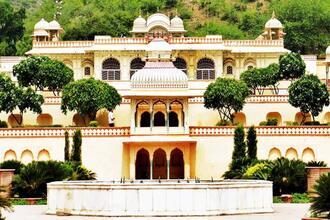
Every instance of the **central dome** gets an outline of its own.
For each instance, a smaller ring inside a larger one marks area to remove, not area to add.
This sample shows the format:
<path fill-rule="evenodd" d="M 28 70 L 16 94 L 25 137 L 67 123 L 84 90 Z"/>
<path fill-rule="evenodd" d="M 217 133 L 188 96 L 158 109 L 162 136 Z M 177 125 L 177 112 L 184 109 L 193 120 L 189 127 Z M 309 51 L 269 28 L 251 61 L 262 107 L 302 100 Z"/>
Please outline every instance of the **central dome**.
<path fill-rule="evenodd" d="M 178 69 L 174 66 L 172 62 L 147 62 L 144 68 L 138 71 L 132 76 L 131 81 L 131 88 L 188 88 L 188 79 L 186 74 L 182 71 Z"/>

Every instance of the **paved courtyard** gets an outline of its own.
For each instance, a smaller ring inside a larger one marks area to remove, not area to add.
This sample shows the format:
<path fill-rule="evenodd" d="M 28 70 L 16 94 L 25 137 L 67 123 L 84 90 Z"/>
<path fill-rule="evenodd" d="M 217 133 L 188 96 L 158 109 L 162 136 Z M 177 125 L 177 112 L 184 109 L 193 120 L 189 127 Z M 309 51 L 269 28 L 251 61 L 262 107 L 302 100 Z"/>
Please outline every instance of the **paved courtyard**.
<path fill-rule="evenodd" d="M 149 218 L 123 218 L 95 217 L 67 216 L 63 217 L 55 216 L 50 216 L 45 214 L 47 206 L 15 206 L 15 212 L 10 213 L 6 213 L 7 220 L 76 220 L 80 219 L 85 220 L 98 220 L 113 219 L 122 220 L 157 219 L 166 220 L 170 219 L 187 220 L 185 219 L 194 220 L 200 220 L 204 219 L 211 220 L 219 220 L 217 219 L 226 220 L 300 220 L 305 214 L 308 210 L 310 204 L 274 204 L 275 212 L 270 214 L 239 215 L 229 216 L 205 217 L 181 217 L 175 218 L 171 217 L 167 218 Z"/>

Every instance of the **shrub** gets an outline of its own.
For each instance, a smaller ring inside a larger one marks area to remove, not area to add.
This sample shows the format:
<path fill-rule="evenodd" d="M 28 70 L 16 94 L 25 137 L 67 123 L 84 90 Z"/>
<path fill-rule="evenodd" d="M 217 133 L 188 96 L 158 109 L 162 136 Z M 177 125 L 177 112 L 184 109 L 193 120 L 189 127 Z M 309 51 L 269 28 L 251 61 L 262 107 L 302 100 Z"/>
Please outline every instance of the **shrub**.
<path fill-rule="evenodd" d="M 300 124 L 298 122 L 286 121 L 285 122 L 286 126 L 297 126 Z"/>
<path fill-rule="evenodd" d="M 65 131 L 65 144 L 64 153 L 64 157 L 65 161 L 69 161 L 70 159 L 70 144 L 69 135 L 68 131 Z"/>
<path fill-rule="evenodd" d="M 96 178 L 96 174 L 90 170 L 81 165 L 78 165 L 74 167 L 74 170 L 69 179 L 70 180 L 95 180 Z"/>
<path fill-rule="evenodd" d="M 228 120 L 219 120 L 221 121 L 217 122 L 216 126 L 229 126 L 233 124 Z"/>
<path fill-rule="evenodd" d="M 76 162 L 81 163 L 81 147 L 82 141 L 81 130 L 76 130 L 73 136 L 73 143 L 71 157 L 71 161 L 72 161 Z"/>
<path fill-rule="evenodd" d="M 98 127 L 98 125 L 99 125 L 97 121 L 91 121 L 89 124 L 90 127 Z"/>
<path fill-rule="evenodd" d="M 259 124 L 259 126 L 267 126 L 267 121 L 261 121 Z"/>
<path fill-rule="evenodd" d="M 247 156 L 252 160 L 257 159 L 257 138 L 256 131 L 254 127 L 255 126 L 251 126 L 248 131 L 246 143 L 247 147 Z"/>
<path fill-rule="evenodd" d="M 268 162 L 259 162 L 254 165 L 249 167 L 246 171 L 243 176 L 243 178 L 252 179 L 268 180 L 270 175 L 271 170 Z"/>
<path fill-rule="evenodd" d="M 0 168 L 3 169 L 15 169 L 14 174 L 16 174 L 20 173 L 21 169 L 24 167 L 24 163 L 23 165 L 20 161 L 14 160 L 8 160 L 6 161 L 5 161 L 0 164 Z"/>
<path fill-rule="evenodd" d="M 322 214 L 326 214 L 329 219 L 330 215 L 330 173 L 328 173 L 320 176 L 319 180 L 316 181 L 316 183 L 313 188 L 316 195 L 316 197 L 311 198 L 312 202 L 311 208 L 312 213 L 318 216 Z"/>
<path fill-rule="evenodd" d="M 275 118 L 270 118 L 272 119 L 267 119 L 267 121 L 263 121 L 258 124 L 261 126 L 276 126 L 278 124 L 278 120 Z"/>
<path fill-rule="evenodd" d="M 6 121 L 0 121 L 0 128 L 8 128 L 8 125 Z"/>
<path fill-rule="evenodd" d="M 318 125 L 316 126 L 321 125 L 319 121 L 307 121 L 306 123 L 305 121 L 303 125 L 309 126 L 314 125 Z"/>
<path fill-rule="evenodd" d="M 327 164 L 323 161 L 310 161 L 306 163 L 306 166 L 309 167 L 327 167 Z"/>

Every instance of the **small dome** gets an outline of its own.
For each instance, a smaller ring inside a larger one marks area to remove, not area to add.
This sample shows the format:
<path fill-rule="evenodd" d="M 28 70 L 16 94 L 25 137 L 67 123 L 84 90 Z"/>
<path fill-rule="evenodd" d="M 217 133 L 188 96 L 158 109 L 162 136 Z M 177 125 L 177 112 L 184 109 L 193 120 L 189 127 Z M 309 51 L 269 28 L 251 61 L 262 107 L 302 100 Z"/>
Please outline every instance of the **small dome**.
<path fill-rule="evenodd" d="M 133 23 L 134 27 L 145 27 L 146 25 L 146 20 L 140 15 L 139 17 L 135 19 Z"/>
<path fill-rule="evenodd" d="M 132 76 L 131 81 L 131 87 L 134 88 L 188 88 L 188 79 L 186 74 L 182 71 L 178 69 L 174 66 L 172 62 L 147 62 L 144 68 L 138 71 Z"/>
<path fill-rule="evenodd" d="M 176 15 L 171 21 L 171 27 L 176 28 L 183 28 L 183 20 L 181 18 Z"/>
<path fill-rule="evenodd" d="M 154 38 L 146 47 L 146 51 L 172 51 L 170 44 L 167 42 L 162 38 Z"/>
<path fill-rule="evenodd" d="M 170 26 L 170 21 L 169 17 L 165 15 L 160 13 L 155 13 L 157 14 L 154 14 L 148 17 L 147 22 L 147 26 L 149 27 L 151 25 L 165 25 Z"/>
<path fill-rule="evenodd" d="M 275 12 L 273 12 L 272 17 L 271 19 L 266 22 L 265 26 L 266 30 L 268 27 L 268 29 L 271 28 L 283 28 L 283 26 L 281 22 L 277 19 L 276 20 Z"/>
<path fill-rule="evenodd" d="M 47 29 L 52 30 L 61 30 L 62 29 L 59 23 L 55 20 L 51 21 L 49 24 L 49 28 Z"/>
<path fill-rule="evenodd" d="M 46 20 L 42 18 L 39 22 L 35 24 L 34 29 L 40 29 L 38 30 L 44 29 L 48 29 L 49 25 L 49 24 Z"/>
<path fill-rule="evenodd" d="M 329 55 L 330 55 L 330 46 L 328 46 L 326 50 L 326 54 Z"/>

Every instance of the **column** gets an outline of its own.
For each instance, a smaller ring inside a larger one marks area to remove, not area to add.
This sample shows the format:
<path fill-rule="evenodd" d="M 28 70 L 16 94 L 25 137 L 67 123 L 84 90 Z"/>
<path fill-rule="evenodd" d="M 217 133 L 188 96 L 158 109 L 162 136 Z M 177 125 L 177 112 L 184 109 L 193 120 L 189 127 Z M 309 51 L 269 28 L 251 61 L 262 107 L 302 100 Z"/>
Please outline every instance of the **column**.
<path fill-rule="evenodd" d="M 135 118 L 136 114 L 136 101 L 135 99 L 131 99 L 131 105 L 130 103 L 131 109 L 131 131 L 136 131 L 136 116 Z"/>
<path fill-rule="evenodd" d="M 150 119 L 150 131 L 152 131 L 153 123 L 153 116 L 154 118 L 153 113 L 153 105 L 152 100 L 149 100 L 149 105 Z"/>
<path fill-rule="evenodd" d="M 184 177 L 187 179 L 191 178 L 190 177 L 190 151 L 189 144 L 186 144 L 189 146 L 185 146 L 184 151 L 182 152 L 184 152 L 183 156 L 184 162 Z"/>
<path fill-rule="evenodd" d="M 189 54 L 187 62 L 187 71 L 188 79 L 192 80 L 195 79 L 195 59 L 194 54 L 189 53 Z"/>
<path fill-rule="evenodd" d="M 169 154 L 166 154 L 167 160 L 167 179 L 170 179 L 170 152 L 171 152 L 170 150 Z"/>
<path fill-rule="evenodd" d="M 220 77 L 223 73 L 223 59 L 222 52 L 220 53 L 215 54 L 214 58 L 215 66 L 215 78 Z"/>
<path fill-rule="evenodd" d="M 169 131 L 169 117 L 170 105 L 170 101 L 168 100 L 166 100 L 166 126 L 165 124 L 167 131 L 168 133 Z"/>
<path fill-rule="evenodd" d="M 103 57 L 99 54 L 94 54 L 94 78 L 97 79 L 102 80 L 102 67 Z"/>
<path fill-rule="evenodd" d="M 130 62 L 129 62 L 130 60 L 128 56 L 124 54 L 121 58 L 120 56 L 121 72 L 121 80 L 130 80 Z"/>
<path fill-rule="evenodd" d="M 130 154 L 130 177 L 131 179 L 135 179 L 135 160 L 136 160 L 134 148 L 131 145 L 130 148 L 130 152 L 129 150 Z"/>
<path fill-rule="evenodd" d="M 188 111 L 189 107 L 188 109 L 189 102 L 189 98 L 186 98 L 183 102 L 183 109 L 184 117 L 183 119 L 184 123 L 183 127 L 184 125 L 184 132 L 185 134 L 189 134 L 189 109 Z"/>
<path fill-rule="evenodd" d="M 153 179 L 153 153 L 151 153 L 150 156 L 150 179 Z"/>
<path fill-rule="evenodd" d="M 72 66 L 74 74 L 74 79 L 77 80 L 81 79 L 83 78 L 81 74 L 81 64 L 80 59 L 76 58 L 72 60 Z"/>

